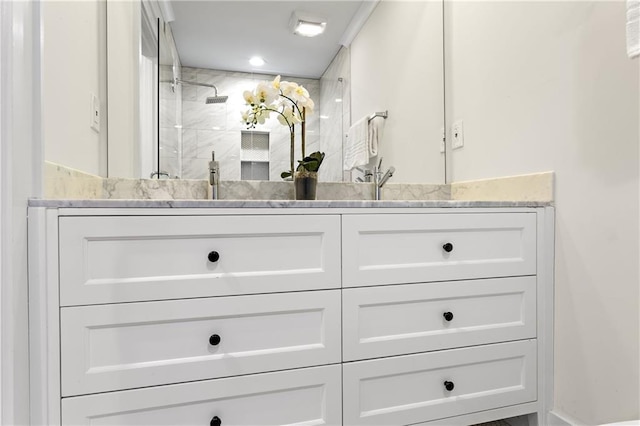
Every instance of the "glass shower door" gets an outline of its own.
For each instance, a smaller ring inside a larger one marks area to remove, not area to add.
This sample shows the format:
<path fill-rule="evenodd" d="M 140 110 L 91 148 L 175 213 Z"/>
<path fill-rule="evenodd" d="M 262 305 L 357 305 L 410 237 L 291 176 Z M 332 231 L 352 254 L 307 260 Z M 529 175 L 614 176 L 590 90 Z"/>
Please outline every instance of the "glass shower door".
<path fill-rule="evenodd" d="M 158 126 L 158 135 L 156 156 L 155 160 L 157 165 L 157 178 L 179 178 L 182 174 L 181 158 L 182 118 L 181 85 L 176 83 L 176 79 L 180 79 L 180 63 L 173 39 L 170 25 L 158 19 L 158 50 L 159 54 L 158 67 L 158 95 L 159 102 L 157 122 Z"/>

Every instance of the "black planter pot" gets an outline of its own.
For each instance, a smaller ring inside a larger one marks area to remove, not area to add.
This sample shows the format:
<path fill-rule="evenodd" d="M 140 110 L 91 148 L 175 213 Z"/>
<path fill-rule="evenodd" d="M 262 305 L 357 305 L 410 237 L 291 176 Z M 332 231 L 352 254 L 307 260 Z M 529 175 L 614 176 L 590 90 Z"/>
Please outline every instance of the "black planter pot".
<path fill-rule="evenodd" d="M 303 171 L 301 172 L 296 172 L 294 176 L 294 191 L 296 200 L 316 200 L 317 176 L 317 172 L 309 172 Z"/>

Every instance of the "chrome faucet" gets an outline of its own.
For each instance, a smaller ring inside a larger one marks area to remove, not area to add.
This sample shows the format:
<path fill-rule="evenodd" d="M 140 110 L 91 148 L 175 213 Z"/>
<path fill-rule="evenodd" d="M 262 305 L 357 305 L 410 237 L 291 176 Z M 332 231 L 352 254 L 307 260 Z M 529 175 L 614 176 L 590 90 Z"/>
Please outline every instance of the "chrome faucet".
<path fill-rule="evenodd" d="M 392 166 L 383 174 L 381 170 L 382 158 L 380 158 L 378 165 L 374 169 L 373 175 L 374 179 L 375 187 L 375 200 L 381 200 L 381 190 L 385 183 L 392 177 L 395 172 L 395 168 Z"/>
<path fill-rule="evenodd" d="M 215 153 L 216 152 L 212 151 L 212 159 L 209 163 L 209 181 L 212 188 L 212 199 L 218 199 L 218 195 L 219 173 L 219 163 L 215 159 Z"/>

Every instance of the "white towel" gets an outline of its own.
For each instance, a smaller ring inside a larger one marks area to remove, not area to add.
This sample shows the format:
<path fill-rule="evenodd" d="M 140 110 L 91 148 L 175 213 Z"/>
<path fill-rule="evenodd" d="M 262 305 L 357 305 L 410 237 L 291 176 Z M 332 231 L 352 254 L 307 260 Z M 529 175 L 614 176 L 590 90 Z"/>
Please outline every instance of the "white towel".
<path fill-rule="evenodd" d="M 627 53 L 630 58 L 637 57 L 640 53 L 640 0 L 627 0 L 626 26 L 627 46 Z"/>
<path fill-rule="evenodd" d="M 382 138 L 382 134 L 385 120 L 383 117 L 377 116 L 372 119 L 369 123 L 368 140 L 367 142 L 369 155 L 370 158 L 374 157 L 378 155 L 378 148 L 379 142 Z"/>
<path fill-rule="evenodd" d="M 345 148 L 343 166 L 343 170 L 350 170 L 358 166 L 362 166 L 368 164 L 369 160 L 368 135 L 368 117 L 364 117 L 351 126 L 348 132 L 347 140 L 345 144 Z"/>

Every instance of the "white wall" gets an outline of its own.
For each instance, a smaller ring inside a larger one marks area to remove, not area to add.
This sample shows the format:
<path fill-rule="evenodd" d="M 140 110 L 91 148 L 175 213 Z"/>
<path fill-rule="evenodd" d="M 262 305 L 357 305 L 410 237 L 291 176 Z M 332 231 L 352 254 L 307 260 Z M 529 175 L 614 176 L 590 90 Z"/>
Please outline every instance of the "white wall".
<path fill-rule="evenodd" d="M 444 155 L 440 153 L 441 130 L 444 122 L 443 111 L 442 26 L 442 3 L 434 1 L 382 1 L 375 9 L 351 45 L 351 115 L 352 123 L 376 111 L 389 111 L 389 117 L 385 122 L 384 134 L 379 153 L 384 159 L 383 167 L 396 166 L 393 182 L 424 182 L 435 183 L 444 182 Z"/>
<path fill-rule="evenodd" d="M 451 177 L 456 181 L 552 170 L 556 171 L 555 409 L 585 424 L 599 424 L 639 418 L 639 256 L 639 102 L 638 61 L 627 59 L 625 51 L 625 2 L 535 2 L 448 2 L 445 7 L 447 122 L 464 119 L 465 148 L 451 153 Z"/>
<path fill-rule="evenodd" d="M 106 176 L 107 123 L 106 116 L 106 2 L 95 0 L 85 1 L 42 1 L 43 52 L 42 57 L 43 80 L 42 84 L 43 96 L 42 101 L 45 159 L 57 163 L 97 175 Z M 90 126 L 90 93 L 96 94 L 100 98 L 102 115 L 101 132 L 97 134 Z"/>
<path fill-rule="evenodd" d="M 140 72 L 141 54 L 140 37 L 142 13 L 141 2 L 133 1 L 109 0 L 107 4 L 107 27 L 108 39 L 106 57 L 108 57 L 108 107 L 109 129 L 108 162 L 108 176 L 113 177 L 139 178 L 141 174 L 140 143 Z M 158 23 L 152 22 L 154 29 Z"/>

